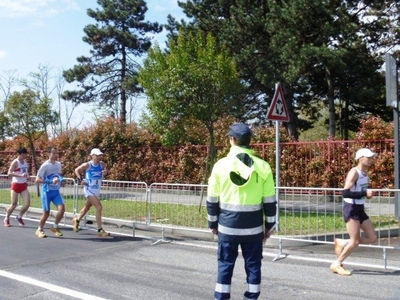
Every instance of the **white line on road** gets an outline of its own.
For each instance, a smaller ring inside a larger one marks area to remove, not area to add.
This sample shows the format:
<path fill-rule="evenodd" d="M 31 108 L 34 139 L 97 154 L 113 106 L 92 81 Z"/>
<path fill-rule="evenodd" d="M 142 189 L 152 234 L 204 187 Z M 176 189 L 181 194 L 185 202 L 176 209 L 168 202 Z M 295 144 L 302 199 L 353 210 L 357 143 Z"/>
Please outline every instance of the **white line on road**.
<path fill-rule="evenodd" d="M 332 259 L 327 259 L 307 257 L 288 254 L 282 253 L 278 254 L 268 253 L 264 251 L 263 250 L 263 254 L 264 258 L 265 256 L 277 258 L 278 257 L 288 259 L 306 261 L 319 262 L 326 263 L 330 265 L 333 261 Z M 380 269 L 384 268 L 385 269 L 389 270 L 400 271 L 400 268 L 387 266 L 386 268 L 382 265 L 371 264 L 363 263 L 349 262 L 345 262 L 346 265 L 349 265 L 361 267 L 366 267 Z M 186 246 L 191 246 L 201 248 L 213 249 L 217 249 L 217 245 L 200 245 L 195 243 L 187 242 L 173 241 L 172 243 L 174 244 Z M 241 252 L 240 250 L 239 248 L 239 252 Z"/>
<path fill-rule="evenodd" d="M 107 300 L 104 298 L 96 297 L 96 296 L 80 292 L 59 286 L 43 282 L 24 276 L 19 275 L 1 270 L 0 271 L 0 276 L 5 277 L 19 281 L 28 284 L 37 286 L 41 288 L 45 289 L 58 293 L 85 300 Z"/>

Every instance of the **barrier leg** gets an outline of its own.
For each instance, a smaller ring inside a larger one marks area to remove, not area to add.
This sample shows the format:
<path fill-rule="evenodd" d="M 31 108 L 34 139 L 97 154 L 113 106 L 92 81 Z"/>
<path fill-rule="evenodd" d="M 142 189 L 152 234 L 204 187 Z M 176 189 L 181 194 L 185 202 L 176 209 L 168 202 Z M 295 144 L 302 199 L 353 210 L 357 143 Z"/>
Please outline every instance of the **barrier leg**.
<path fill-rule="evenodd" d="M 161 243 L 169 243 L 170 241 L 165 239 L 165 229 L 166 228 L 162 227 L 162 238 L 151 244 L 151 245 L 155 245 Z"/>
<path fill-rule="evenodd" d="M 282 248 L 283 248 L 282 245 L 282 239 L 279 239 L 279 253 L 274 257 L 272 261 L 277 261 L 275 260 L 286 258 L 287 256 L 287 254 L 285 253 L 283 253 Z"/>
<path fill-rule="evenodd" d="M 387 252 L 386 250 L 388 249 L 384 248 L 383 249 L 383 254 L 384 264 L 384 268 L 387 269 Z"/>

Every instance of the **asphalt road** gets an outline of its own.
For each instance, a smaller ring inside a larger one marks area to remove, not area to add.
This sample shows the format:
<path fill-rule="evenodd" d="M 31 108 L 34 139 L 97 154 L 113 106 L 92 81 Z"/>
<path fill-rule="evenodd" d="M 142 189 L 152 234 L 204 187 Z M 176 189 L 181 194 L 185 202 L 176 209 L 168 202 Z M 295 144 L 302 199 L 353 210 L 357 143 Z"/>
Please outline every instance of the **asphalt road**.
<path fill-rule="evenodd" d="M 216 243 L 196 240 L 188 238 L 171 240 L 167 243 L 162 242 L 154 245 L 155 240 L 141 236 L 132 237 L 114 232 L 111 238 L 98 238 L 94 231 L 87 229 L 75 234 L 70 226 L 61 228 L 64 234 L 63 238 L 57 238 L 47 229 L 48 238 L 40 239 L 35 236 L 37 220 L 26 220 L 26 227 L 19 227 L 14 219 L 10 228 L 0 225 L 0 299 L 52 299 L 88 299 L 93 300 L 106 299 L 165 300 L 212 299 L 216 275 Z M 266 247 L 264 253 L 262 291 L 260 299 L 400 299 L 400 269 L 383 269 L 380 250 L 368 249 L 360 249 L 359 254 L 349 259 L 348 268 L 353 270 L 353 276 L 343 277 L 332 273 L 329 269 L 330 263 L 334 258 L 332 245 L 322 245 L 296 248 L 285 247 L 287 258 L 271 261 L 278 253 L 277 247 Z M 239 258 L 235 270 L 232 289 L 232 300 L 241 299 L 246 286 L 243 259 Z M 391 256 L 400 261 L 400 252 L 395 251 Z M 5 214 L 0 214 L 1 221 Z"/>

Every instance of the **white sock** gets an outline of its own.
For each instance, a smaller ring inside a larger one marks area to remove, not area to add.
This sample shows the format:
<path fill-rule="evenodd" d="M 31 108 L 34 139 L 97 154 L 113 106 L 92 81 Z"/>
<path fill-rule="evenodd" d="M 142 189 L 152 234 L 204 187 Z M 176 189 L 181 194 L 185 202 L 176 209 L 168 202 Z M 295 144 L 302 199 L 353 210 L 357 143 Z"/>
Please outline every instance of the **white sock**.
<path fill-rule="evenodd" d="M 334 263 L 335 265 L 339 266 L 343 263 L 337 260 L 335 260 Z"/>

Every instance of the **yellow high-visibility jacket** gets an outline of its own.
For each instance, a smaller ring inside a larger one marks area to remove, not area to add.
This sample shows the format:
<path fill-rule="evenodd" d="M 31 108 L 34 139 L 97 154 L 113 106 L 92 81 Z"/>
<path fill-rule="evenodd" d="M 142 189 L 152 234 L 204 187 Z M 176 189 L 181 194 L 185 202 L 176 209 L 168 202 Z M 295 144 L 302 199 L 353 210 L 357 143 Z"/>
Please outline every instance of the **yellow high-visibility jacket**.
<path fill-rule="evenodd" d="M 208 182 L 207 208 L 208 214 L 208 224 L 210 229 L 218 229 L 218 237 L 220 241 L 252 242 L 262 240 L 264 235 L 264 227 L 267 231 L 275 225 L 276 217 L 276 210 L 275 187 L 272 170 L 269 164 L 265 161 L 255 156 L 254 151 L 248 148 L 232 146 L 227 157 L 221 159 L 215 164 Z"/>

